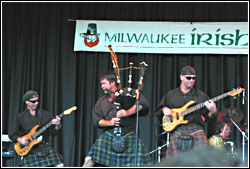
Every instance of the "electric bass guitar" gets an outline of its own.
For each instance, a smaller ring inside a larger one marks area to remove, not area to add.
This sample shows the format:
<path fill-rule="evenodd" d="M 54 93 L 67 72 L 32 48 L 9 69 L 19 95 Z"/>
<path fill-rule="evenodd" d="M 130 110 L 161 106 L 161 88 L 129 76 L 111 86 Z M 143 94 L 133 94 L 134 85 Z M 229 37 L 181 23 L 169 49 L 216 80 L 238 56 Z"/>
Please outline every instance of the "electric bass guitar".
<path fill-rule="evenodd" d="M 35 145 L 41 142 L 43 140 L 41 139 L 40 138 L 41 134 L 48 128 L 52 125 L 52 121 L 51 121 L 45 125 L 40 129 L 37 131 L 36 131 L 39 126 L 39 125 L 34 126 L 30 131 L 29 133 L 21 137 L 23 138 L 27 138 L 29 142 L 28 145 L 24 145 L 19 142 L 16 142 L 14 146 L 14 148 L 16 152 L 19 156 L 23 156 L 27 155 L 34 145 Z M 62 113 L 58 115 L 61 119 L 64 115 L 72 114 L 70 113 L 78 108 L 75 106 L 66 110 Z"/>
<path fill-rule="evenodd" d="M 178 125 L 183 124 L 187 124 L 188 122 L 188 120 L 184 120 L 184 116 L 189 114 L 205 106 L 205 102 L 198 104 L 192 107 L 188 108 L 189 106 L 195 103 L 195 102 L 196 101 L 192 100 L 187 103 L 181 108 L 177 108 L 171 109 L 171 115 L 169 116 L 164 115 L 162 121 L 163 129 L 168 132 L 170 132 L 175 129 Z M 211 99 L 211 100 L 216 101 L 228 96 L 234 96 L 241 93 L 244 89 L 245 88 L 241 88 L 239 89 L 233 90 Z"/>

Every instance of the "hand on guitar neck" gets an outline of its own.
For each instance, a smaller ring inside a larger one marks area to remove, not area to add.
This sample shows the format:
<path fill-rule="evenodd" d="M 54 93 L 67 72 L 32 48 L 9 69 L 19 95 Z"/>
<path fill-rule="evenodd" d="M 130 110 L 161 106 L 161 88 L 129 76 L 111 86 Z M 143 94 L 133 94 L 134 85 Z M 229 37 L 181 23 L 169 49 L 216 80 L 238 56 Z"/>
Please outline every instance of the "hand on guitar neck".
<path fill-rule="evenodd" d="M 56 130 L 59 130 L 61 127 L 61 119 L 57 114 L 56 118 L 51 120 L 51 122 L 53 125 L 57 125 L 55 127 Z"/>
<path fill-rule="evenodd" d="M 217 112 L 217 108 L 215 102 L 213 100 L 209 100 L 204 103 L 204 104 L 209 111 L 208 115 L 210 116 L 208 117 L 214 117 L 215 116 Z"/>

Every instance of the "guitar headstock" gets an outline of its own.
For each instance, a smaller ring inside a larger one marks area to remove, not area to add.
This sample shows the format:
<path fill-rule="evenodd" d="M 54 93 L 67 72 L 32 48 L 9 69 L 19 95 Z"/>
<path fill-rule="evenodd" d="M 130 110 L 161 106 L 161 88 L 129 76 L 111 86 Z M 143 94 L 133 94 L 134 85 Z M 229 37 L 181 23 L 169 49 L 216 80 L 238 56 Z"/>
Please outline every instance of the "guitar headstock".
<path fill-rule="evenodd" d="M 74 105 L 73 107 L 68 109 L 63 112 L 64 115 L 72 114 L 70 113 L 78 108 L 76 106 L 75 107 Z"/>
<path fill-rule="evenodd" d="M 230 97 L 231 96 L 234 96 L 241 93 L 241 92 L 246 89 L 243 88 L 238 88 L 240 89 L 235 89 L 229 92 Z"/>

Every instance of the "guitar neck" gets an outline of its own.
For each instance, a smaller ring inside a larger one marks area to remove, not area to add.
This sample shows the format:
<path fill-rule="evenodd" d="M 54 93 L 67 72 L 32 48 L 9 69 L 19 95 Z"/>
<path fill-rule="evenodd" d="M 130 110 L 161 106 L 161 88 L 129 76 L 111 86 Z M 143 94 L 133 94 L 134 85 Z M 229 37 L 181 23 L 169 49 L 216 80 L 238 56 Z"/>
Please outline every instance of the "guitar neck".
<path fill-rule="evenodd" d="M 39 136 L 40 135 L 48 128 L 52 125 L 52 121 L 51 121 L 48 123 L 36 132 L 32 137 L 33 139 Z M 63 116 L 64 116 L 64 112 L 58 115 L 61 119 Z"/>
<path fill-rule="evenodd" d="M 205 102 L 198 104 L 190 108 L 188 108 L 188 109 L 183 111 L 182 114 L 183 116 L 188 114 L 192 113 L 192 112 L 204 107 L 205 106 Z M 226 92 L 228 93 L 225 93 L 221 95 L 211 99 L 213 102 L 214 100 L 214 102 L 226 97 L 230 95 L 228 94 L 231 92 Z"/>

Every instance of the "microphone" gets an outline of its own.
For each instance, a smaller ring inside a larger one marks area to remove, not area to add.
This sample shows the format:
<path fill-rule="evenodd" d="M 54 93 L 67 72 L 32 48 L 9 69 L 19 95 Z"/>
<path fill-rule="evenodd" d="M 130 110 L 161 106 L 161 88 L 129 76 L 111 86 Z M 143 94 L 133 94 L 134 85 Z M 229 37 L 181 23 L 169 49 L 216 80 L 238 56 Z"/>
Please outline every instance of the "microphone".
<path fill-rule="evenodd" d="M 245 94 L 245 88 L 243 91 L 242 103 L 244 106 Z"/>
<path fill-rule="evenodd" d="M 234 146 L 234 142 L 230 141 L 227 141 L 224 143 L 229 144 L 230 144 L 231 148 L 232 147 Z"/>

